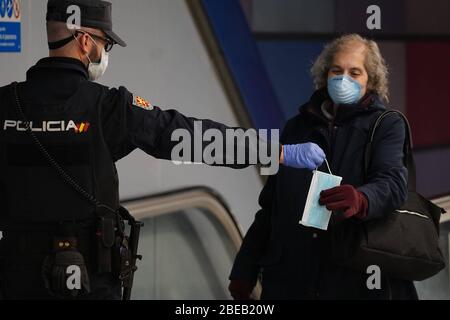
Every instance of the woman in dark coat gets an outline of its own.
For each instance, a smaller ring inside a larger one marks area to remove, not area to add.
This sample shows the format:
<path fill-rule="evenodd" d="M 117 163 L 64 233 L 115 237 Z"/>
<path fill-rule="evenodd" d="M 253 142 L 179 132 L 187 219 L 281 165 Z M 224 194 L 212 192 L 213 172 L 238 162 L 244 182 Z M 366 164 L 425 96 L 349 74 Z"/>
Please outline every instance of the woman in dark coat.
<path fill-rule="evenodd" d="M 278 174 L 269 178 L 260 196 L 259 202 L 261 207 L 245 237 L 243 244 L 236 258 L 230 278 L 230 292 L 235 299 L 249 299 L 261 271 L 263 288 L 262 299 L 418 299 L 413 282 L 389 278 L 381 272 L 381 288 L 369 289 L 367 284 L 370 274 L 341 267 L 333 263 L 331 256 L 332 248 L 331 231 L 334 224 L 345 223 L 346 219 L 365 221 L 382 217 L 384 212 L 403 206 L 407 195 L 407 171 L 403 163 L 403 148 L 405 137 L 405 128 L 402 119 L 398 115 L 387 117 L 377 131 L 374 142 L 374 151 L 366 182 L 362 177 L 364 149 L 370 129 L 377 118 L 386 109 L 383 103 L 388 98 L 387 79 L 387 68 L 376 43 L 355 35 L 347 35 L 335 40 L 326 47 L 311 69 L 317 89 L 310 101 L 301 107 L 299 114 L 288 122 L 281 137 L 283 145 L 302 143 L 311 143 L 319 146 L 325 153 L 333 174 L 343 177 L 341 186 L 321 193 L 320 203 L 333 212 L 328 232 L 300 225 L 312 175 L 311 170 L 281 167 Z M 327 165 L 322 165 L 320 171 L 328 172 Z"/>

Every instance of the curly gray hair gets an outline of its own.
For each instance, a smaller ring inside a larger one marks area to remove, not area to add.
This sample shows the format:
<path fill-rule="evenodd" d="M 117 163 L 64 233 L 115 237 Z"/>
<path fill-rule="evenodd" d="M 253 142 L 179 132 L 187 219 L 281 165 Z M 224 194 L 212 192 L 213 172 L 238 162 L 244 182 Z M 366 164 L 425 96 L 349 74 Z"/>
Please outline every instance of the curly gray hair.
<path fill-rule="evenodd" d="M 357 34 L 349 34 L 340 37 L 327 44 L 322 52 L 316 60 L 311 68 L 311 72 L 316 89 L 326 88 L 327 84 L 328 73 L 331 67 L 335 54 L 350 43 L 358 42 L 366 46 L 366 52 L 365 67 L 368 74 L 368 90 L 375 92 L 383 99 L 387 102 L 389 101 L 388 76 L 388 69 L 385 61 L 376 42 L 362 37 Z"/>

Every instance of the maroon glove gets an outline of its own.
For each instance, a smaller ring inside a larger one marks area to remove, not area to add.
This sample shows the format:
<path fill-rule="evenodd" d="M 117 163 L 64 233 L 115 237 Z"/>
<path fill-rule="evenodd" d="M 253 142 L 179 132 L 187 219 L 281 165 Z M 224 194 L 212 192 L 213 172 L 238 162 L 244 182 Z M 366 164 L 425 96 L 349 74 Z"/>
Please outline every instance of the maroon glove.
<path fill-rule="evenodd" d="M 234 300 L 252 300 L 251 295 L 253 291 L 254 287 L 254 284 L 246 280 L 231 280 L 229 285 L 229 289 L 230 293 Z"/>
<path fill-rule="evenodd" d="M 367 216 L 368 206 L 368 201 L 365 195 L 357 190 L 351 185 L 344 185 L 337 187 L 321 192 L 319 203 L 326 206 L 328 210 L 335 211 L 343 211 L 343 215 L 345 219 L 347 219 L 354 216 L 359 219 L 363 219 Z"/>

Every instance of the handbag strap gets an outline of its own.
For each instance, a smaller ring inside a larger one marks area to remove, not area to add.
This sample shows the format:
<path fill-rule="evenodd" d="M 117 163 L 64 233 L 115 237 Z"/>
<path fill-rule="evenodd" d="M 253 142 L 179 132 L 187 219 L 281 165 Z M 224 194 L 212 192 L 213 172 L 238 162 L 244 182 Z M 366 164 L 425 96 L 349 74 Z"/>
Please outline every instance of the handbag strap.
<path fill-rule="evenodd" d="M 388 110 L 379 116 L 375 122 L 372 128 L 365 148 L 364 161 L 364 177 L 366 182 L 373 153 L 373 146 L 375 134 L 378 128 L 381 124 L 384 119 L 389 116 L 395 114 L 399 115 L 403 120 L 405 124 L 405 140 L 403 149 L 404 155 L 404 164 L 408 171 L 408 191 L 416 191 L 416 169 L 412 151 L 413 145 L 411 132 L 411 128 L 409 122 L 407 118 L 404 114 L 399 111 L 393 110 Z"/>
<path fill-rule="evenodd" d="M 54 168 L 58 175 L 62 178 L 64 182 L 68 185 L 77 193 L 97 208 L 100 208 L 110 212 L 115 216 L 118 216 L 118 212 L 108 206 L 103 204 L 94 196 L 88 192 L 75 181 L 59 164 L 49 153 L 35 134 L 32 129 L 29 122 L 26 117 L 21 104 L 18 92 L 18 83 L 14 81 L 11 85 L 12 97 L 14 97 L 17 110 L 18 114 L 22 118 L 26 130 L 30 135 L 32 139 L 33 143 L 42 155 L 50 165 Z"/>

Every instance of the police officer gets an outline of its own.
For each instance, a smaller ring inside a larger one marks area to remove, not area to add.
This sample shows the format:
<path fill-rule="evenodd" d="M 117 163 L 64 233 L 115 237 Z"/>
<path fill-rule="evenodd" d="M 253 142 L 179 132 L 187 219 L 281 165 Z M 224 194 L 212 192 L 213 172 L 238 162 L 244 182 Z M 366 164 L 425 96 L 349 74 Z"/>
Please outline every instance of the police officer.
<path fill-rule="evenodd" d="M 47 27 L 50 56 L 41 60 L 27 72 L 27 81 L 0 88 L 0 227 L 2 232 L 0 244 L 0 291 L 4 299 L 121 299 L 120 260 L 121 246 L 116 237 L 117 230 L 122 229 L 122 221 L 110 213 L 119 210 L 118 180 L 115 163 L 138 148 L 159 159 L 171 159 L 171 152 L 175 142 L 171 142 L 171 134 L 176 129 L 182 128 L 193 132 L 195 119 L 186 117 L 174 110 L 164 111 L 130 92 L 124 87 L 111 89 L 93 82 L 101 77 L 107 68 L 109 53 L 115 44 L 125 47 L 126 43 L 112 30 L 111 3 L 97 0 L 48 0 Z M 280 161 L 296 168 L 315 168 L 323 162 L 324 154 L 315 144 L 284 146 Z M 74 29 L 68 27 L 68 7 L 76 4 L 81 10 L 81 25 Z M 203 128 L 218 128 L 222 133 L 229 127 L 213 121 L 203 120 Z"/>

